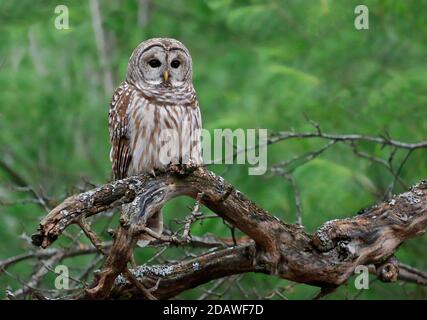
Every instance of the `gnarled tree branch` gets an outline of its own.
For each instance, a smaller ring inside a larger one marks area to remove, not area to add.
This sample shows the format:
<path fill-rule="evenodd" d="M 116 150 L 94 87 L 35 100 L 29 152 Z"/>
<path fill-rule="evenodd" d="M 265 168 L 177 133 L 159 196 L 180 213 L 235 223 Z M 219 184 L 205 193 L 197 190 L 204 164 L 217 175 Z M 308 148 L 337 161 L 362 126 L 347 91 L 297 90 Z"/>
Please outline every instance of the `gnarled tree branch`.
<path fill-rule="evenodd" d="M 357 265 L 383 264 L 392 256 L 401 243 L 407 239 L 424 233 L 427 227 L 427 181 L 422 181 L 407 192 L 367 209 L 361 214 L 352 218 L 329 221 L 319 228 L 314 235 L 307 234 L 300 226 L 284 223 L 258 206 L 220 177 L 202 167 L 185 174 L 163 173 L 154 178 L 144 175 L 129 178 L 107 184 L 90 191 L 69 198 L 47 215 L 40 224 L 39 233 L 32 238 L 36 245 L 47 247 L 71 224 L 76 223 L 84 216 L 89 216 L 137 199 L 142 207 L 141 216 L 123 216 L 112 247 L 101 271 L 96 277 L 92 287 L 83 298 L 98 298 L 117 297 L 146 298 L 145 294 L 120 274 L 124 272 L 138 236 L 145 230 L 144 217 L 157 210 L 173 197 L 184 195 L 197 199 L 225 220 L 245 233 L 253 240 L 223 249 L 207 253 L 193 259 L 175 264 L 156 266 L 142 266 L 130 271 L 155 298 L 170 298 L 181 292 L 220 277 L 247 272 L 259 272 L 277 275 L 281 278 L 322 287 L 335 287 L 344 283 L 353 273 Z"/>

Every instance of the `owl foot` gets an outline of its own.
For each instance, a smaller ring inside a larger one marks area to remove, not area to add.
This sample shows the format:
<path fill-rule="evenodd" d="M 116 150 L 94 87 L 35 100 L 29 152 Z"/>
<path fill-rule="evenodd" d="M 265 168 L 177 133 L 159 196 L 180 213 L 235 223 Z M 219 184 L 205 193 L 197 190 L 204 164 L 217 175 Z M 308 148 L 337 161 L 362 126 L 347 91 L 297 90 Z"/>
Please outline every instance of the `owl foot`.
<path fill-rule="evenodd" d="M 168 167 L 168 172 L 173 173 L 179 174 L 183 174 L 181 165 L 177 164 L 170 164 Z"/>
<path fill-rule="evenodd" d="M 171 163 L 168 167 L 168 172 L 180 175 L 183 175 L 188 174 L 194 171 L 197 167 L 194 162 L 187 162 L 189 163 L 181 164 L 177 164 Z"/>

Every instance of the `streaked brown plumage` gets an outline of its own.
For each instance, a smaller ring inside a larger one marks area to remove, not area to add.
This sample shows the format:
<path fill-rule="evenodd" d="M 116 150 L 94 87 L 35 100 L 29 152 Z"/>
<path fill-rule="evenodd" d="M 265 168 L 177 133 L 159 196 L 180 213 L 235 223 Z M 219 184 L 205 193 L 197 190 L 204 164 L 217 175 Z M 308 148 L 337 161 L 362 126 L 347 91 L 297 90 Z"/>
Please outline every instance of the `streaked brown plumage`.
<path fill-rule="evenodd" d="M 152 173 L 156 170 L 163 170 L 169 165 L 161 155 L 162 148 L 173 147 L 167 155 L 176 155 L 170 162 L 175 163 L 191 163 L 197 165 L 202 164 L 200 139 L 201 119 L 199 107 L 192 81 L 192 64 L 191 57 L 186 47 L 177 40 L 165 38 L 155 38 L 143 42 L 135 49 L 129 61 L 126 79 L 116 90 L 111 101 L 109 113 L 109 129 L 112 146 L 110 154 L 114 179 L 121 179 L 125 177 L 142 173 Z M 161 213 L 159 212 L 152 217 L 147 225 L 155 231 L 161 232 L 162 228 Z M 169 132 L 175 133 L 170 136 Z"/>

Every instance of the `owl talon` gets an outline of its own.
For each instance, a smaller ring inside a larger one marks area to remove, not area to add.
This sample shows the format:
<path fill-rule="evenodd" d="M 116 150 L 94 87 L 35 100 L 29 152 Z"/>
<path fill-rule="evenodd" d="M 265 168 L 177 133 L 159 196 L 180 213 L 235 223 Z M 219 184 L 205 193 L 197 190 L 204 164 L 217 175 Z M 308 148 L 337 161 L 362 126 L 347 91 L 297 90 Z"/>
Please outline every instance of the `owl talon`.
<path fill-rule="evenodd" d="M 180 164 L 170 164 L 168 168 L 168 171 L 171 173 L 179 174 L 183 174 L 183 172 L 182 168 Z"/>
<path fill-rule="evenodd" d="M 194 161 L 190 160 L 189 162 L 185 163 L 176 164 L 172 163 L 168 166 L 168 171 L 171 173 L 179 174 L 180 175 L 188 174 L 192 172 L 198 167 Z"/>

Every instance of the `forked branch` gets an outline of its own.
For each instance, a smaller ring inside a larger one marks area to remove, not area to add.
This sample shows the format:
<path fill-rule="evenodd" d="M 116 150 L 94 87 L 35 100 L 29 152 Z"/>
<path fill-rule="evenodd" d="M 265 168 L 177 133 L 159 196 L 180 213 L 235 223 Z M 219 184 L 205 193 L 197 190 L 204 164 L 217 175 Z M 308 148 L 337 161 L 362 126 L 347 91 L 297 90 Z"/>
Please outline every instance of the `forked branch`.
<path fill-rule="evenodd" d="M 351 218 L 330 221 L 321 226 L 314 235 L 307 234 L 300 226 L 284 223 L 258 206 L 222 178 L 204 168 L 198 168 L 184 174 L 163 173 L 154 178 L 144 175 L 129 178 L 107 184 L 90 191 L 70 197 L 46 216 L 40 224 L 39 233 L 33 236 L 33 243 L 46 248 L 71 224 L 79 222 L 83 218 L 138 199 L 144 199 L 140 216 L 121 216 L 121 225 L 101 271 L 96 277 L 92 287 L 82 298 L 113 298 L 118 297 L 147 298 L 144 288 L 155 298 L 168 298 L 209 281 L 230 275 L 248 272 L 259 272 L 276 275 L 281 278 L 322 287 L 335 287 L 343 284 L 359 265 L 375 265 L 383 267 L 389 261 L 400 244 L 409 238 L 423 234 L 427 227 L 427 181 L 422 181 L 407 192 L 365 210 L 363 214 Z M 145 230 L 144 217 L 159 209 L 170 199 L 182 195 L 193 197 L 250 237 L 251 241 L 204 254 L 196 258 L 175 264 L 156 266 L 142 266 L 130 270 L 143 287 L 135 286 L 127 271 L 127 265 L 138 237 Z"/>

